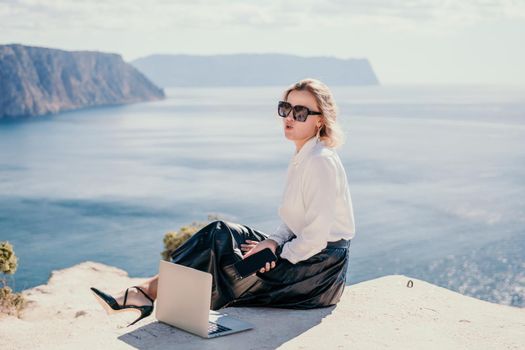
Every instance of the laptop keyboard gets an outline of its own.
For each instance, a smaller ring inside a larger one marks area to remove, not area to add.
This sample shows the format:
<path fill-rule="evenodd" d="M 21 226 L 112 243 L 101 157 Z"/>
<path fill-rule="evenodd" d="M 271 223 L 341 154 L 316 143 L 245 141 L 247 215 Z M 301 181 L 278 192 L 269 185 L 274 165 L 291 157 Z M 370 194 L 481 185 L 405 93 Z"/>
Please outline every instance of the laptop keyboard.
<path fill-rule="evenodd" d="M 214 334 L 226 331 L 231 330 L 230 328 L 223 326 L 213 322 L 209 321 L 208 330 L 208 334 Z"/>

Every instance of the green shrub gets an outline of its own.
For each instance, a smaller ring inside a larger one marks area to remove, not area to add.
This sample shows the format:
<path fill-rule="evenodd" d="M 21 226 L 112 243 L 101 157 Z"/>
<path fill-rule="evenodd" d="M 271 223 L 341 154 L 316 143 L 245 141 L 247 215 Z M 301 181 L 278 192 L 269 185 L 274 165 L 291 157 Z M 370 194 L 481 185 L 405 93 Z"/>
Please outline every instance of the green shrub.
<path fill-rule="evenodd" d="M 19 315 L 20 311 L 26 306 L 26 301 L 21 293 L 13 293 L 12 289 L 7 284 L 6 275 L 13 275 L 16 271 L 18 264 L 18 260 L 16 256 L 12 245 L 9 242 L 5 241 L 0 243 L 0 273 L 2 274 L 0 292 L 0 313 L 3 313 L 11 315 Z"/>
<path fill-rule="evenodd" d="M 5 242 L 0 242 L 0 272 L 4 274 L 13 274 L 16 272 L 18 260 L 14 252 L 13 247 L 8 241 L 3 241 Z"/>
<path fill-rule="evenodd" d="M 197 222 L 195 221 L 188 225 L 182 227 L 177 231 L 171 231 L 166 233 L 163 239 L 164 246 L 164 250 L 161 254 L 163 260 L 169 260 L 172 252 L 174 251 L 186 241 L 194 234 L 209 223 L 210 221 L 219 220 L 221 219 L 216 215 L 208 215 L 208 222 Z"/>
<path fill-rule="evenodd" d="M 19 314 L 27 304 L 27 302 L 21 293 L 13 293 L 12 289 L 8 286 L 4 285 L 4 286 L 0 288 L 0 313 L 2 313 L 10 315 L 14 315 L 18 316 Z"/>

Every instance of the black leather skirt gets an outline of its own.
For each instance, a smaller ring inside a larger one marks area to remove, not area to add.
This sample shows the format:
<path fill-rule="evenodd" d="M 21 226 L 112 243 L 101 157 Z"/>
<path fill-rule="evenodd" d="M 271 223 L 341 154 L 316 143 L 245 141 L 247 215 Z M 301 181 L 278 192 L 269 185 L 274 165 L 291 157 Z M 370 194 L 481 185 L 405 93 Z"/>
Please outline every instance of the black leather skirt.
<path fill-rule="evenodd" d="M 345 286 L 348 263 L 348 250 L 351 240 L 343 240 L 329 243 L 325 249 L 308 259 L 293 264 L 280 256 L 281 246 L 277 249 L 276 267 L 265 273 L 258 272 L 241 280 L 232 265 L 242 259 L 243 253 L 240 248 L 240 244 L 244 244 L 246 240 L 262 241 L 269 237 L 265 233 L 242 224 L 219 220 L 210 223 L 201 229 L 171 254 L 171 262 L 183 265 L 213 274 L 211 305 L 210 309 L 217 310 L 224 307 L 247 306 L 257 306 L 299 309 L 307 309 L 331 306 L 339 301 Z"/>

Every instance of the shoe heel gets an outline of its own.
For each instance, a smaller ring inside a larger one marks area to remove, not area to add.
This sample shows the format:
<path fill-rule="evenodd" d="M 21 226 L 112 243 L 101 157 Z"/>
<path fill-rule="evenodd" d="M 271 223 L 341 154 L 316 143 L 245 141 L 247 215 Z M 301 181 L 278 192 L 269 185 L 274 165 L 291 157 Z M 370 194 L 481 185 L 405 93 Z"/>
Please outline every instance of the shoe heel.
<path fill-rule="evenodd" d="M 152 313 L 153 309 L 152 305 L 148 307 L 145 307 L 136 309 L 136 310 L 140 310 L 141 315 L 134 321 L 127 326 L 128 327 L 133 325 L 142 319 L 148 316 Z"/>

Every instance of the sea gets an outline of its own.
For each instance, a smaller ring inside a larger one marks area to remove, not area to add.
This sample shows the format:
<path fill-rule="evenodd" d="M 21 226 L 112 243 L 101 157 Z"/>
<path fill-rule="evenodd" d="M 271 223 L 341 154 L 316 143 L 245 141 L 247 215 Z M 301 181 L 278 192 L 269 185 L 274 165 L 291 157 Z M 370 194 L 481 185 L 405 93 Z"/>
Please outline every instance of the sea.
<path fill-rule="evenodd" d="M 269 233 L 279 225 L 278 208 L 281 199 L 287 166 L 296 149 L 294 143 L 286 138 L 276 108 L 283 91 L 283 86 L 257 87 L 166 88 L 166 100 L 86 109 L 47 116 L 0 121 L 0 241 L 10 241 L 18 258 L 17 272 L 6 280 L 17 291 L 46 283 L 52 271 L 90 260 L 123 268 L 134 278 L 156 275 L 165 234 L 197 221 L 207 223 L 210 214 Z M 523 308 L 525 304 L 525 88 L 516 86 L 440 85 L 389 85 L 359 87 L 331 86 L 339 111 L 338 117 L 347 139 L 337 151 L 346 170 L 354 209 L 356 233 L 350 247 L 347 286 L 394 273 L 421 280 L 486 301 Z"/>

